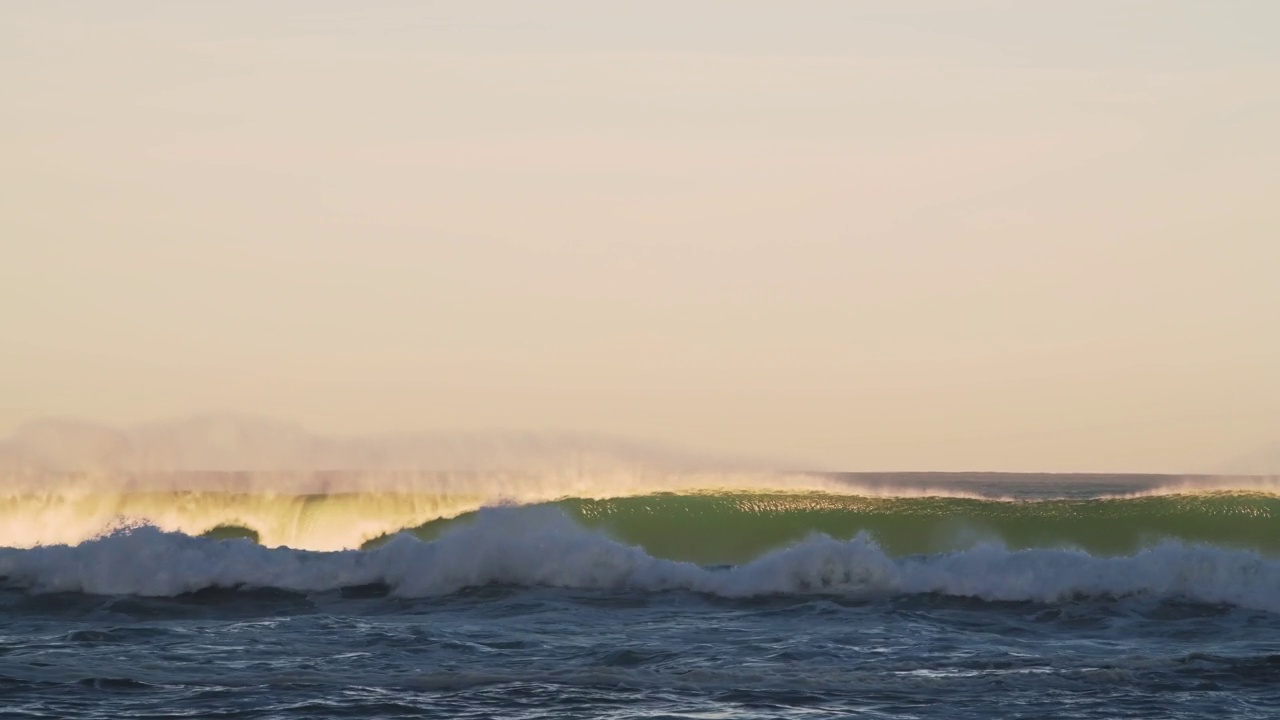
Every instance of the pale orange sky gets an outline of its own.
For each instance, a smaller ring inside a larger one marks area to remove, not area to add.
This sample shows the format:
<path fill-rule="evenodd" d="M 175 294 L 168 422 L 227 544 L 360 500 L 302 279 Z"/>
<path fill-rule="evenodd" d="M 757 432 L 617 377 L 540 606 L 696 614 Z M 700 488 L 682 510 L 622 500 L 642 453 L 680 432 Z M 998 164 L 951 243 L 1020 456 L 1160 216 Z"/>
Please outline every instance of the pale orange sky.
<path fill-rule="evenodd" d="M 6 2 L 0 18 L 0 433 L 47 414 L 121 425 L 224 408 L 292 419 L 318 432 L 557 428 L 635 437 L 718 451 L 792 458 L 816 468 L 859 470 L 1199 471 L 1280 440 L 1280 139 L 1280 4 L 1269 2 L 507 2 Z"/>

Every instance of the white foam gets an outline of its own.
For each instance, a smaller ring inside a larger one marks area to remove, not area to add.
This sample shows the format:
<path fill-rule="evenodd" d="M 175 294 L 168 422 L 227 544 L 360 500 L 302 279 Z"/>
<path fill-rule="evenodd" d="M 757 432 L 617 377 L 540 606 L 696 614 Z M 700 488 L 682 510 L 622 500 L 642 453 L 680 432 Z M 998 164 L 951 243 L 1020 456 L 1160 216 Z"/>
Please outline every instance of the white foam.
<path fill-rule="evenodd" d="M 213 541 L 143 527 L 78 545 L 0 550 L 0 573 L 12 583 L 35 592 L 69 591 L 111 595 L 170 596 L 214 586 L 318 591 L 375 583 L 385 583 L 395 595 L 409 597 L 437 596 L 491 583 L 588 589 L 657 591 L 679 589 L 731 597 L 813 593 L 865 597 L 904 593 L 937 593 L 990 600 L 1057 602 L 1080 596 L 1177 598 L 1280 612 L 1280 563 L 1252 552 L 1168 542 L 1126 557 L 1094 557 L 1080 551 L 1039 549 L 1014 552 L 993 544 L 945 555 L 891 559 L 865 535 L 843 542 L 820 535 L 729 570 L 706 569 L 693 564 L 660 559 L 581 527 L 551 508 L 497 508 L 482 511 L 475 521 L 428 543 L 403 535 L 376 551 L 316 552 L 267 548 L 245 541 Z"/>

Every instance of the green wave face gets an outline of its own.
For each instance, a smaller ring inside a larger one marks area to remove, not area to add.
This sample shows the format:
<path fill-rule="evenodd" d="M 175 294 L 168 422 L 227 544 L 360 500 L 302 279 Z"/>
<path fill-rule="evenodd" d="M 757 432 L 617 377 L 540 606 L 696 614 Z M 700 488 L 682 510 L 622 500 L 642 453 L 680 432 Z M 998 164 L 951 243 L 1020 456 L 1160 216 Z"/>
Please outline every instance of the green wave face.
<path fill-rule="evenodd" d="M 260 543 L 260 538 L 258 533 L 250 528 L 234 525 L 220 525 L 201 534 L 201 536 L 209 539 L 216 540 L 247 539 L 254 543 Z"/>
<path fill-rule="evenodd" d="M 1280 555 L 1280 497 L 1246 494 L 1174 495 L 1132 498 L 1014 501 L 933 497 L 921 498 L 871 498 L 814 493 L 771 494 L 681 495 L 664 494 L 604 500 L 568 499 L 543 505 L 558 508 L 576 522 L 645 549 L 651 555 L 708 565 L 741 563 L 819 532 L 843 540 L 867 531 L 890 555 L 932 554 L 958 550 L 985 541 L 1000 542 L 1012 549 L 1074 547 L 1096 555 L 1127 555 L 1167 538 L 1254 550 L 1270 555 Z M 433 539 L 449 527 L 474 519 L 473 513 L 448 520 L 431 521 L 411 531 L 420 538 Z"/>

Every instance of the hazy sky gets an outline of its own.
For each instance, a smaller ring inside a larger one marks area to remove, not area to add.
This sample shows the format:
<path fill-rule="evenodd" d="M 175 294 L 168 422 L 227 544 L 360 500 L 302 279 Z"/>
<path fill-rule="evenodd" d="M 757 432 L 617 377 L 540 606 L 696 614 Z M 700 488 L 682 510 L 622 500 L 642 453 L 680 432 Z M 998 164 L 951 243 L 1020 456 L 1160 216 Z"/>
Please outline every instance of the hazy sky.
<path fill-rule="evenodd" d="M 11 1 L 0 9 L 0 431 L 46 414 L 125 424 L 207 410 L 240 410 L 296 420 L 319 432 L 506 428 L 583 430 L 801 460 L 817 468 L 1196 471 L 1280 439 L 1280 1 L 917 1 L 388 2 L 383 0 Z"/>

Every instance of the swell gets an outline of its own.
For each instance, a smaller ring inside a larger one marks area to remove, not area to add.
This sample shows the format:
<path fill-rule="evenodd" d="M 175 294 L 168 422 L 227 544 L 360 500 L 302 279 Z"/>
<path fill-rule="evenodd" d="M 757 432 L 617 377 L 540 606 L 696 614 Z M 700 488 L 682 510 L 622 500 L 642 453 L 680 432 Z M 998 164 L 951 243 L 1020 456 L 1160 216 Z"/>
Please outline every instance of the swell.
<path fill-rule="evenodd" d="M 952 553 L 906 557 L 891 557 L 865 532 L 846 541 L 819 535 L 731 568 L 713 568 L 657 557 L 576 523 L 555 508 L 493 508 L 427 542 L 403 534 L 376 550 L 321 552 L 268 548 L 243 540 L 214 541 L 142 527 L 79 545 L 0 550 L 0 576 L 9 587 L 37 593 L 72 592 L 105 595 L 174 596 L 214 588 L 263 589 L 311 592 L 378 586 L 397 597 L 439 596 L 493 584 L 617 591 L 687 591 L 736 598 L 771 595 L 834 595 L 862 599 L 908 594 L 937 594 L 993 601 L 1071 602 L 1084 598 L 1111 600 L 1130 598 L 1175 599 L 1280 612 L 1280 562 L 1254 552 L 1166 541 L 1127 556 L 1098 557 L 1079 550 L 1043 549 L 1014 550 L 991 542 Z"/>

